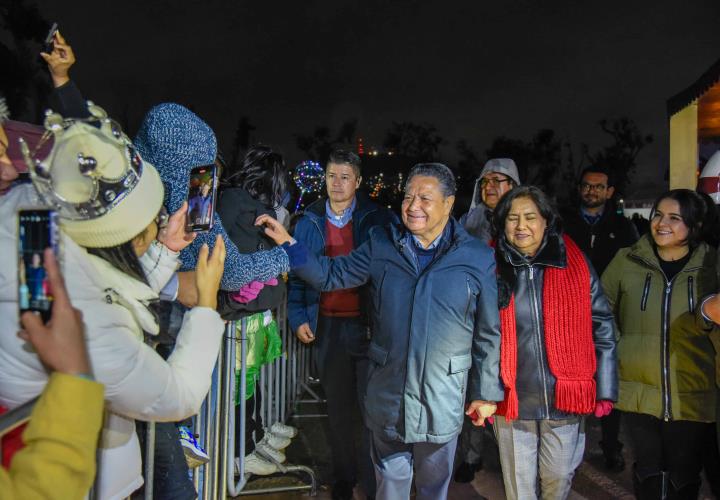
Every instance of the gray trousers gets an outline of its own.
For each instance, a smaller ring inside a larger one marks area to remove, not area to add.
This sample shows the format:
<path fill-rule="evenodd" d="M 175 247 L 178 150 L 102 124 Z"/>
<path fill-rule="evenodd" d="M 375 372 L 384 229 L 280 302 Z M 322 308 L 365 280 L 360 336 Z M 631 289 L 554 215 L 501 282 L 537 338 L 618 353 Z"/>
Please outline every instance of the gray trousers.
<path fill-rule="evenodd" d="M 576 417 L 560 420 L 515 420 L 509 423 L 503 416 L 496 416 L 494 427 L 497 438 L 506 494 L 507 499 L 522 499 L 565 500 L 569 494 L 574 473 L 582 461 L 585 444 L 584 418 Z"/>
<path fill-rule="evenodd" d="M 376 484 L 376 499 L 381 500 L 398 500 L 409 499 L 413 480 L 413 467 L 415 471 L 416 500 L 441 500 L 447 498 L 447 493 L 452 474 L 454 457 L 457 443 L 457 437 L 446 443 L 404 443 L 396 441 L 385 441 L 372 433 L 371 446 L 371 455 L 375 470 Z"/>

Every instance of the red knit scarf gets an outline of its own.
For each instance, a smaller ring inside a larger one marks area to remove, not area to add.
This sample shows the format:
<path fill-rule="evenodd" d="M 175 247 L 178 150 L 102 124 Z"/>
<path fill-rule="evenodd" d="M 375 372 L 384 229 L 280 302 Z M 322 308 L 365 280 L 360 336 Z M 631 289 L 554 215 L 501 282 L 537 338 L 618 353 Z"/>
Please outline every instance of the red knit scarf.
<path fill-rule="evenodd" d="M 543 309 L 544 333 L 549 369 L 556 379 L 555 390 L 555 407 L 561 411 L 577 414 L 587 414 L 594 410 L 596 394 L 594 375 L 596 370 L 596 360 L 592 329 L 590 273 L 582 252 L 569 237 L 563 235 L 568 263 L 564 269 L 549 267 L 545 269 L 543 283 Z M 517 337 L 515 317 L 515 298 L 513 294 L 508 305 L 500 311 L 501 329 L 501 376 L 505 386 L 505 398 L 498 406 L 497 413 L 509 420 L 517 419 L 518 413 L 518 398 L 516 390 L 517 355 Z"/>

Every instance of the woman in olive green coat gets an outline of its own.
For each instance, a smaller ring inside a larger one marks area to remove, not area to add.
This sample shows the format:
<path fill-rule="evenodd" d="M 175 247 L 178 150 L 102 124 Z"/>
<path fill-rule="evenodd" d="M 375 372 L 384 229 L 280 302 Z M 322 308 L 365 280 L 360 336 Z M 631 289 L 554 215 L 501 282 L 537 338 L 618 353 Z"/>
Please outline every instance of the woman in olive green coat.
<path fill-rule="evenodd" d="M 651 215 L 650 231 L 634 245 L 619 251 L 602 276 L 603 287 L 616 317 L 619 338 L 618 351 L 620 390 L 617 408 L 627 413 L 627 428 L 634 442 L 635 461 L 635 493 L 638 498 L 664 498 L 663 492 L 668 492 L 668 498 L 696 498 L 699 491 L 702 449 L 715 421 L 715 377 L 714 350 L 709 338 L 714 326 L 703 319 L 697 307 L 703 297 L 716 291 L 718 286 L 715 270 L 716 251 L 703 242 L 702 222 L 706 215 L 707 207 L 700 196 L 689 190 L 678 189 L 666 192 L 656 200 Z"/>

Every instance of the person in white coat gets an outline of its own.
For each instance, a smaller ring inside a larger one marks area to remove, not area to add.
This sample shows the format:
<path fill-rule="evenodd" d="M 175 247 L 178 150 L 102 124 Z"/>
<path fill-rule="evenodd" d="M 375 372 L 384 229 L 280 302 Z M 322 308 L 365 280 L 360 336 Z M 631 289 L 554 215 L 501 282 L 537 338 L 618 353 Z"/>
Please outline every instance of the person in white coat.
<path fill-rule="evenodd" d="M 167 228 L 157 228 L 168 217 L 162 217 L 163 186 L 154 167 L 143 160 L 120 129 L 98 106 L 90 106 L 92 118 L 81 120 L 63 120 L 58 114 L 46 117 L 46 127 L 55 140 L 49 156 L 37 163 L 27 147 L 24 151 L 34 184 L 17 185 L 0 199 L 0 255 L 6 256 L 0 275 L 0 406 L 12 409 L 42 393 L 49 374 L 28 343 L 18 337 L 17 260 L 8 257 L 17 254 L 17 210 L 29 206 L 50 206 L 59 212 L 63 237 L 61 256 L 68 292 L 75 307 L 82 311 L 93 377 L 105 386 L 106 418 L 100 443 L 99 492 L 102 499 L 123 499 L 142 485 L 141 458 L 134 420 L 155 421 L 176 421 L 196 414 L 210 386 L 211 374 L 219 350 L 224 324 L 214 308 L 225 256 L 222 240 L 217 241 L 212 255 L 203 247 L 196 271 L 198 305 L 185 315 L 174 352 L 166 362 L 144 342 L 144 334 L 155 335 L 159 330 L 150 306 L 177 267 L 177 254 L 192 239 L 184 237 L 184 207 L 171 218 Z"/>

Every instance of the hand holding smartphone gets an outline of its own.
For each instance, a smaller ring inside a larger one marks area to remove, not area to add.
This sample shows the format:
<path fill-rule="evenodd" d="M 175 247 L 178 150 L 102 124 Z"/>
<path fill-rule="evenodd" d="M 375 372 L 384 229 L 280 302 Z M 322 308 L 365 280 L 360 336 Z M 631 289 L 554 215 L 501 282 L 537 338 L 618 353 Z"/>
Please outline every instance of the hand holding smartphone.
<path fill-rule="evenodd" d="M 49 54 L 53 53 L 54 47 L 54 42 L 56 34 L 58 30 L 58 23 L 54 22 L 51 27 L 44 41 L 43 46 L 42 52 Z"/>
<path fill-rule="evenodd" d="M 187 230 L 194 232 L 208 231 L 212 229 L 215 209 L 218 179 L 217 178 L 217 167 L 213 164 L 193 168 L 190 173 L 188 197 L 188 215 Z"/>
<path fill-rule="evenodd" d="M 44 264 L 44 252 L 46 248 L 51 248 L 59 261 L 59 230 L 57 214 L 53 209 L 27 209 L 18 211 L 18 300 L 20 315 L 28 310 L 39 314 L 44 322 L 49 321 L 52 311 L 53 297 L 49 279 Z"/>

